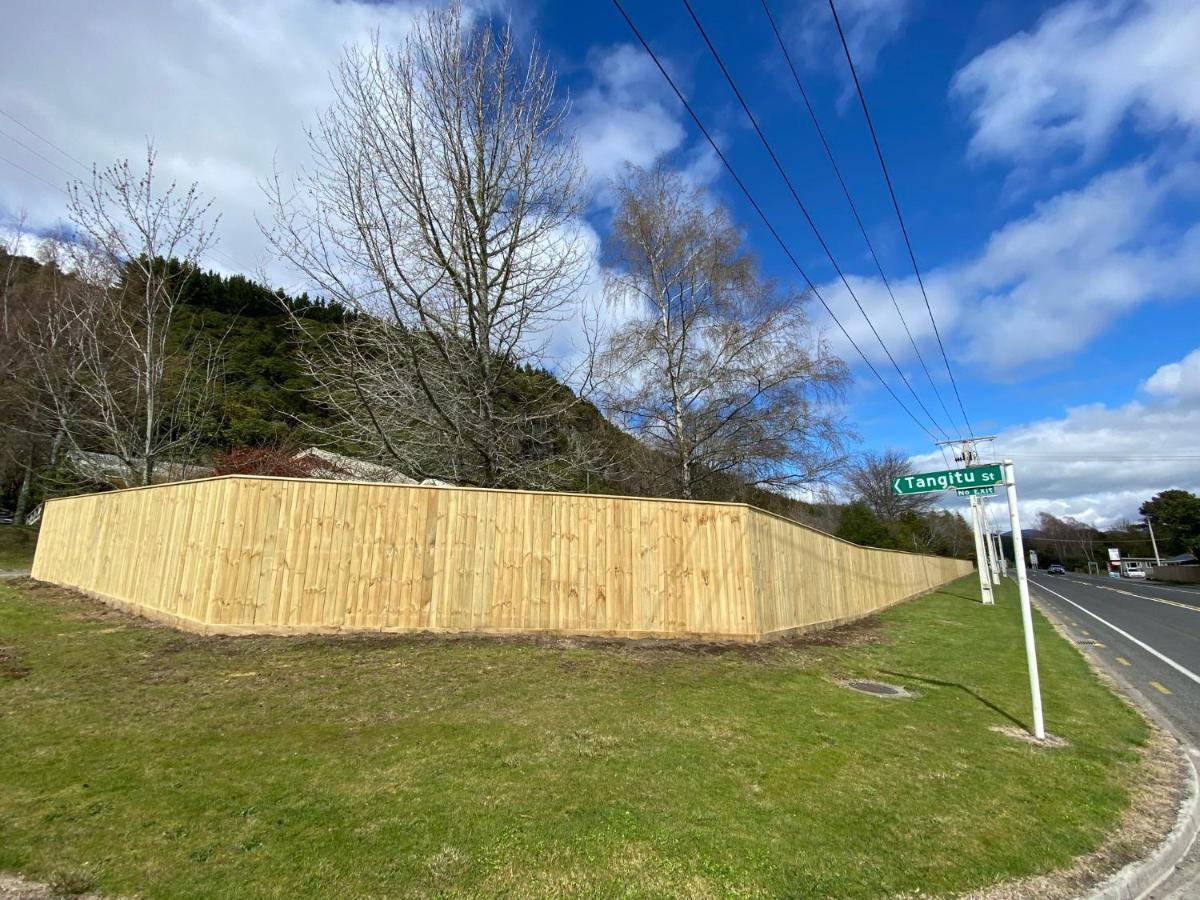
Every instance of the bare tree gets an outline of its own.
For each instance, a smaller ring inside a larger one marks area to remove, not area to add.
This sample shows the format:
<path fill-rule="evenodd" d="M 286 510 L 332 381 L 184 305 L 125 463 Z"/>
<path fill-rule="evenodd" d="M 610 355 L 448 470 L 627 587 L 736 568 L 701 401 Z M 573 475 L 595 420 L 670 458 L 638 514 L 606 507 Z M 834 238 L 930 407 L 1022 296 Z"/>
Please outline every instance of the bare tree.
<path fill-rule="evenodd" d="M 560 319 L 587 271 L 577 226 L 581 205 L 581 170 L 575 145 L 562 131 L 566 108 L 555 96 L 555 78 L 538 49 L 520 55 L 509 27 L 468 26 L 457 2 L 423 15 L 402 47 L 386 48 L 376 42 L 348 50 L 335 76 L 336 100 L 308 135 L 315 164 L 286 189 L 277 175 L 266 188 L 274 218 L 263 230 L 279 254 L 324 294 L 357 312 L 343 329 L 323 338 L 308 364 L 329 405 L 341 415 L 341 434 L 411 473 L 482 485 L 555 486 L 567 470 L 557 426 L 576 399 L 551 380 L 531 377 L 522 364 L 537 360 L 549 327 Z"/>
<path fill-rule="evenodd" d="M 1049 513 L 1043 512 L 1038 514 L 1037 527 L 1038 535 L 1027 539 L 1044 548 L 1049 545 L 1060 561 L 1065 563 L 1072 559 L 1095 561 L 1097 545 L 1102 536 L 1095 528 L 1072 517 L 1059 518 Z"/>
<path fill-rule="evenodd" d="M 611 300 L 633 315 L 613 333 L 600 357 L 601 401 L 607 412 L 669 462 L 668 491 L 684 498 L 705 495 L 721 475 L 735 476 L 754 486 L 777 488 L 807 485 L 830 476 L 841 462 L 844 427 L 833 404 L 847 380 L 846 366 L 813 333 L 803 311 L 803 297 L 763 278 L 726 212 L 661 164 L 650 170 L 632 168 L 615 188 L 617 202 L 608 253 L 614 266 L 606 286 Z"/>
<path fill-rule="evenodd" d="M 70 386 L 79 369 L 77 313 L 68 296 L 73 279 L 60 266 L 62 241 L 49 237 L 39 244 L 37 264 L 27 260 L 4 280 L 6 314 L 0 332 L 0 424 L 4 432 L 3 446 L 9 464 L 19 472 L 13 518 L 19 525 L 30 510 L 36 471 L 57 466 L 66 438 L 65 421 L 74 421 L 72 398 L 77 395 Z"/>
<path fill-rule="evenodd" d="M 907 456 L 896 450 L 890 449 L 880 453 L 866 452 L 858 456 L 847 468 L 846 480 L 855 498 L 863 501 L 882 522 L 895 523 L 908 513 L 924 513 L 936 504 L 937 496 L 931 494 L 897 495 L 892 488 L 895 478 L 912 473 Z"/>
<path fill-rule="evenodd" d="M 68 209 L 76 237 L 70 248 L 71 285 L 48 318 L 38 324 L 31 337 L 37 345 L 66 342 L 41 368 L 41 383 L 73 448 L 102 449 L 116 456 L 127 470 L 130 483 L 149 484 L 163 460 L 195 451 L 200 415 L 210 399 L 217 372 L 216 348 L 201 340 L 178 341 L 174 327 L 179 323 L 187 284 L 213 240 L 211 202 L 201 196 L 195 183 L 182 190 L 173 182 L 164 188 L 156 180 L 156 152 L 148 143 L 144 171 L 136 173 L 127 159 L 93 173 L 90 183 L 71 186 Z"/>

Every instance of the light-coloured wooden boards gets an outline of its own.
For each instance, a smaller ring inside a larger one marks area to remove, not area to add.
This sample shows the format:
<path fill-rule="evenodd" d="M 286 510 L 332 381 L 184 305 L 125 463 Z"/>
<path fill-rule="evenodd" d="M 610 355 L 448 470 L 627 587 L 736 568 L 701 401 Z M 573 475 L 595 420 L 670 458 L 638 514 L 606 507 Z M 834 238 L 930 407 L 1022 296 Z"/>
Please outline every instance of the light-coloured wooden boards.
<path fill-rule="evenodd" d="M 231 476 L 53 500 L 46 505 L 32 577 L 72 587 L 161 620 L 199 632 L 439 631 L 518 632 L 749 640 L 846 621 L 925 591 L 972 571 L 969 562 L 859 547 L 744 505 L 569 494 Z"/>

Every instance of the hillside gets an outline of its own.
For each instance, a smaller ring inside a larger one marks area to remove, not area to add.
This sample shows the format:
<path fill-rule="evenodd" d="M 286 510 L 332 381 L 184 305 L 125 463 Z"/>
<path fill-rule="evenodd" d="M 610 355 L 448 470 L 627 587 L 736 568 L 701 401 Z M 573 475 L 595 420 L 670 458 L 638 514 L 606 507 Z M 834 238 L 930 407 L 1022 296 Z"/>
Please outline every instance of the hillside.
<path fill-rule="evenodd" d="M 202 340 L 219 347 L 220 375 L 210 385 L 215 395 L 190 462 L 207 463 L 216 455 L 244 448 L 268 447 L 289 451 L 316 444 L 353 456 L 364 456 L 364 449 L 337 437 L 336 421 L 317 395 L 313 381 L 305 372 L 293 316 L 303 320 L 310 336 L 318 339 L 326 327 L 342 322 L 352 313 L 340 306 L 302 295 L 293 297 L 240 276 L 227 277 L 215 272 L 199 272 L 190 279 L 185 297 L 185 312 L 174 321 L 172 341 L 180 349 Z M 572 477 L 568 490 L 656 497 L 662 492 L 653 473 L 666 465 L 631 436 L 610 424 L 590 402 L 576 399 L 571 389 L 545 369 L 526 366 L 508 369 L 514 396 L 548 396 L 572 401 L 570 416 L 556 424 L 561 441 L 589 447 L 598 464 Z M 701 499 L 742 501 L 831 531 L 836 525 L 836 510 L 814 506 L 752 487 L 728 475 L 713 475 Z M 10 419 L 3 424 L 8 438 L 0 488 L 0 507 L 14 508 L 22 476 L 22 454 L 40 452 L 18 438 L 23 423 Z M 47 273 L 37 261 L 24 257 L 9 257 L 0 250 L 0 276 L 9 272 L 8 297 L 35 303 L 39 282 Z M 40 478 L 40 491 L 55 493 L 78 489 L 67 475 Z M 44 447 L 35 467 L 45 467 Z"/>

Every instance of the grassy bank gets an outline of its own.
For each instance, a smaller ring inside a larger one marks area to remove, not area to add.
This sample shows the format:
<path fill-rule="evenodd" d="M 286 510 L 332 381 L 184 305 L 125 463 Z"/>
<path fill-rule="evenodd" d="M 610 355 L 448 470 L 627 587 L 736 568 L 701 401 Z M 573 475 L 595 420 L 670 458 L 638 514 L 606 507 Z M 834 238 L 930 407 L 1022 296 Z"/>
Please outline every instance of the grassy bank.
<path fill-rule="evenodd" d="M 37 532 L 35 528 L 27 526 L 0 525 L 0 571 L 25 571 L 31 567 L 37 540 Z"/>
<path fill-rule="evenodd" d="M 1038 620 L 1048 727 L 1071 743 L 1065 749 L 1037 749 L 992 729 L 1027 722 L 1028 701 L 1015 592 L 1006 585 L 995 608 L 980 607 L 970 578 L 819 640 L 757 649 L 683 649 L 420 638 L 200 639 L 148 625 L 53 589 L 0 585 L 0 869 L 70 879 L 106 892 L 148 896 L 804 896 L 875 897 L 913 892 L 952 893 L 1060 866 L 1097 845 L 1125 807 L 1147 729 L 1135 715 L 1093 679 L 1077 652 Z M 851 692 L 837 682 L 859 676 L 881 678 L 920 693 L 916 699 L 884 700 Z"/>

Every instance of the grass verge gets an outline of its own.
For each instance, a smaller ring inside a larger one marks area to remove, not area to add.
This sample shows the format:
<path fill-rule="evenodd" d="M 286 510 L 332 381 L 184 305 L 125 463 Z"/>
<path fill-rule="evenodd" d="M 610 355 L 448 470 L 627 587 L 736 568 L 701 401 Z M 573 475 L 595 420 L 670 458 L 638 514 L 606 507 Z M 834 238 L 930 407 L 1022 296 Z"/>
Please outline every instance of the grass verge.
<path fill-rule="evenodd" d="M 415 637 L 291 638 L 198 638 L 144 623 L 68 593 L 29 582 L 0 588 L 0 868 L 48 880 L 68 874 L 103 892 L 154 897 L 249 896 L 889 896 L 956 893 L 1057 868 L 1097 847 L 1128 805 L 1149 731 L 1141 719 L 1093 677 L 1080 654 L 1037 617 L 1048 728 L 1070 744 L 1056 751 L 1033 747 L 992 729 L 1027 723 L 1029 701 L 1014 588 L 1002 586 L 996 608 L 981 607 L 971 578 L 940 591 L 838 632 L 761 648 L 670 648 L 633 645 Z M 848 691 L 840 680 L 879 678 L 916 691 L 916 699 L 881 699 Z"/>
<path fill-rule="evenodd" d="M 29 526 L 0 525 L 0 571 L 26 571 L 31 567 L 37 540 L 37 529 Z"/>

